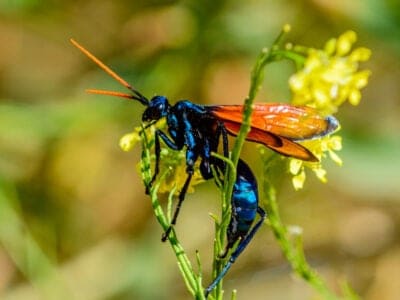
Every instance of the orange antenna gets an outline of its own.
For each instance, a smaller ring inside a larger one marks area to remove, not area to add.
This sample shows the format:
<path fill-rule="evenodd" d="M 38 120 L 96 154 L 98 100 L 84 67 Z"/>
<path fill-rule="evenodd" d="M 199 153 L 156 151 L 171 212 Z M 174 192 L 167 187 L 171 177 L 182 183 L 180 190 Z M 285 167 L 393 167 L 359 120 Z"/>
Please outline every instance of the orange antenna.
<path fill-rule="evenodd" d="M 117 96 L 130 99 L 135 99 L 139 101 L 143 104 L 147 106 L 149 102 L 147 98 L 142 95 L 131 85 L 123 79 L 95 56 L 81 45 L 73 39 L 71 37 L 70 42 L 90 59 L 98 65 L 102 69 L 122 85 L 133 92 L 136 95 L 130 95 L 118 92 L 99 90 L 88 90 L 87 92 L 94 94 L 99 94 Z"/>
<path fill-rule="evenodd" d="M 87 89 L 86 92 L 92 94 L 96 94 L 113 96 L 125 98 L 130 99 L 135 99 L 135 96 L 125 93 L 113 91 L 106 90 L 92 89 Z"/>

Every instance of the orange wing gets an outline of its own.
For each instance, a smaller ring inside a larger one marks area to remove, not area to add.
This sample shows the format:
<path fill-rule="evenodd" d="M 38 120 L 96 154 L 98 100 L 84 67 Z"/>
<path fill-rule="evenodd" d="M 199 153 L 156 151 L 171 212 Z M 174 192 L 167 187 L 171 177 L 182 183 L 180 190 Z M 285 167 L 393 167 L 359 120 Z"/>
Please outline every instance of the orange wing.
<path fill-rule="evenodd" d="M 333 132 L 338 126 L 338 122 L 333 116 L 323 117 L 314 109 L 304 106 L 295 106 L 286 104 L 267 103 L 263 104 L 255 104 L 252 115 L 251 127 L 272 133 L 279 136 L 287 138 L 294 141 L 317 138 Z M 211 113 L 222 121 L 228 121 L 241 124 L 242 122 L 243 106 L 239 105 L 227 105 L 225 106 L 211 106 Z"/>
<path fill-rule="evenodd" d="M 331 116 L 325 118 L 319 115 L 315 109 L 303 106 L 294 106 L 286 104 L 280 104 L 266 103 L 264 104 L 255 104 L 252 115 L 251 125 L 251 129 L 246 139 L 250 141 L 261 143 L 275 151 L 281 154 L 297 158 L 308 161 L 319 161 L 308 149 L 295 142 L 308 139 L 318 138 L 333 132 L 339 125 L 337 120 Z M 243 106 L 239 105 L 228 105 L 226 106 L 214 106 L 210 107 L 210 113 L 223 122 L 229 133 L 236 136 L 242 122 Z"/>
<path fill-rule="evenodd" d="M 301 145 L 286 138 L 275 135 L 252 127 L 246 138 L 246 140 L 263 144 L 269 148 L 283 155 L 292 157 L 307 161 L 317 162 L 318 158 L 315 157 L 313 153 L 306 148 Z M 229 133 L 236 136 L 240 129 L 241 124 L 225 121 L 224 123 L 225 127 Z"/>

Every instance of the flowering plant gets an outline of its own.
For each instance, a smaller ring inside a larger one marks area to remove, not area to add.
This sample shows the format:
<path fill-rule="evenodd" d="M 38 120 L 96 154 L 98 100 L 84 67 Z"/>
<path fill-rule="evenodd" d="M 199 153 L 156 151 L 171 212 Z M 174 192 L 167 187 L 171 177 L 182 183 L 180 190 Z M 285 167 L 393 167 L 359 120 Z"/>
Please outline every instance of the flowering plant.
<path fill-rule="evenodd" d="M 296 59 L 301 68 L 289 78 L 289 85 L 292 92 L 292 98 L 291 103 L 297 105 L 307 105 L 315 108 L 323 115 L 329 115 L 337 112 L 339 107 L 347 101 L 353 105 L 358 105 L 361 99 L 361 94 L 360 90 L 366 86 L 371 72 L 367 70 L 358 71 L 359 63 L 368 60 L 371 54 L 369 49 L 362 47 L 351 50 L 357 38 L 355 31 L 347 31 L 341 35 L 336 39 L 334 38 L 327 41 L 323 49 L 319 49 L 299 47 L 294 47 L 294 50 L 298 48 L 300 54 L 304 54 L 304 59 Z M 302 189 L 306 177 L 305 168 L 311 169 L 322 182 L 326 182 L 326 172 L 321 163 L 322 159 L 328 156 L 338 165 L 342 165 L 342 159 L 334 152 L 342 149 L 342 136 L 335 134 L 316 140 L 304 141 L 304 146 L 313 152 L 320 162 L 316 163 L 304 162 L 297 159 L 291 158 L 289 170 L 293 177 L 292 182 L 295 189 Z"/>
<path fill-rule="evenodd" d="M 252 72 L 249 93 L 244 104 L 242 125 L 235 141 L 230 158 L 215 155 L 226 161 L 228 166 L 222 187 L 221 217 L 213 216 L 216 224 L 214 251 L 214 267 L 213 274 L 218 274 L 225 262 L 219 255 L 223 251 L 231 209 L 231 197 L 236 176 L 235 172 L 242 147 L 250 128 L 253 102 L 262 82 L 264 69 L 267 64 L 285 59 L 293 60 L 297 67 L 297 72 L 290 77 L 289 84 L 292 94 L 291 104 L 310 106 L 318 110 L 322 116 L 337 113 L 338 107 L 347 101 L 356 106 L 361 100 L 361 89 L 366 86 L 370 74 L 368 70 L 358 71 L 359 63 L 368 60 L 371 54 L 368 48 L 351 49 L 357 37 L 353 31 L 348 31 L 337 38 L 329 40 L 323 49 L 307 48 L 303 46 L 282 45 L 284 36 L 290 31 L 290 26 L 286 25 L 270 49 L 264 49 L 257 60 Z M 262 158 L 264 162 L 264 178 L 263 189 L 266 197 L 265 206 L 268 218 L 267 222 L 274 233 L 283 253 L 295 272 L 317 290 L 326 299 L 337 299 L 336 295 L 330 291 L 321 277 L 307 264 L 302 247 L 302 230 L 298 227 L 289 227 L 284 225 L 280 218 L 275 189 L 271 182 L 276 170 L 271 171 L 274 163 L 281 160 L 281 156 L 268 154 L 261 146 Z M 182 184 L 181 179 L 185 177 L 185 152 L 174 151 L 164 147 L 161 152 L 161 174 L 150 190 L 150 194 L 155 214 L 164 231 L 168 228 L 171 218 L 172 197 Z M 326 182 L 326 172 L 322 165 L 323 160 L 328 157 L 338 164 L 342 164 L 341 158 L 335 153 L 342 148 L 342 136 L 336 134 L 302 142 L 319 160 L 318 162 L 305 162 L 292 158 L 287 159 L 289 172 L 292 176 L 293 187 L 297 190 L 303 187 L 306 177 L 306 168 L 311 169 L 322 182 Z M 140 140 L 143 146 L 142 158 L 140 168 L 144 182 L 148 187 L 152 179 L 151 169 L 155 158 L 151 153 L 154 147 L 154 129 L 165 127 L 165 123 L 160 122 L 147 128 L 138 128 L 121 138 L 120 145 L 125 151 L 129 150 Z M 188 258 L 173 229 L 168 240 L 177 258 L 178 264 L 189 292 L 197 299 L 204 299 L 202 284 L 201 263 L 198 255 L 197 262 L 201 273 L 194 271 Z M 164 214 L 157 196 L 157 192 L 169 192 L 168 212 Z M 222 299 L 222 280 L 210 295 L 211 299 Z M 343 284 L 343 296 L 348 299 L 358 298 L 346 284 Z M 191 181 L 191 187 L 203 181 L 197 169 L 195 180 Z M 236 297 L 234 291 L 232 298 Z"/>

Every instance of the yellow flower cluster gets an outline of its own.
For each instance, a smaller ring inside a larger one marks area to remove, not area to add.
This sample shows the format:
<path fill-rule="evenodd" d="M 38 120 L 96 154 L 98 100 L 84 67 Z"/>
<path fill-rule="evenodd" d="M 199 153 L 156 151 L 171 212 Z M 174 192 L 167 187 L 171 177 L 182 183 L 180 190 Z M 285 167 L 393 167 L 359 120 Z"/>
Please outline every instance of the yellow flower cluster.
<path fill-rule="evenodd" d="M 168 148 L 163 148 L 161 152 L 160 166 L 160 170 L 168 170 L 167 176 L 165 178 L 161 183 L 158 192 L 163 193 L 170 193 L 173 189 L 176 196 L 178 195 L 185 182 L 187 177 L 186 168 L 186 158 L 185 151 L 175 151 Z M 194 186 L 203 182 L 204 180 L 201 175 L 199 169 L 199 162 L 197 162 L 194 168 L 194 173 L 187 191 L 189 193 L 194 193 Z"/>
<path fill-rule="evenodd" d="M 175 194 L 179 194 L 180 190 L 179 190 L 184 184 L 187 177 L 186 170 L 186 166 L 185 151 L 175 151 L 165 147 L 161 149 L 160 158 L 160 174 L 166 171 L 168 171 L 158 190 L 161 193 L 169 193 L 173 190 L 175 190 Z M 130 151 L 137 143 L 142 141 L 142 127 L 136 127 L 133 132 L 124 135 L 120 140 L 119 145 L 123 151 Z M 154 125 L 149 127 L 145 131 L 146 137 L 151 149 L 149 150 L 154 150 L 154 144 L 155 130 L 165 128 L 166 124 L 165 120 L 161 120 Z M 190 193 L 194 192 L 194 186 L 204 181 L 198 169 L 198 165 L 195 165 L 195 171 L 187 192 Z M 154 153 L 151 157 L 152 161 L 152 170 L 154 170 L 155 164 L 155 156 Z M 140 173 L 140 162 L 137 167 L 137 168 Z"/>
<path fill-rule="evenodd" d="M 367 61 L 370 57 L 371 53 L 369 49 L 363 47 L 357 48 L 351 51 L 352 46 L 355 42 L 357 38 L 356 33 L 352 31 L 347 31 L 336 39 L 332 39 L 327 42 L 323 50 L 317 49 L 309 49 L 308 57 L 305 60 L 303 69 L 290 77 L 289 83 L 293 96 L 292 103 L 299 105 L 307 105 L 317 108 L 323 115 L 328 115 L 336 112 L 338 107 L 347 100 L 352 104 L 356 105 L 360 102 L 361 96 L 360 90 L 367 85 L 371 72 L 367 70 L 358 71 L 359 62 Z"/>
<path fill-rule="evenodd" d="M 334 162 L 340 166 L 342 165 L 342 159 L 334 152 L 341 150 L 342 146 L 342 140 L 341 136 L 336 135 L 334 136 L 326 136 L 320 139 L 315 140 L 305 141 L 302 144 L 307 148 L 311 150 L 314 154 L 320 161 L 328 155 Z M 322 166 L 320 162 L 315 163 L 311 162 L 307 162 L 293 158 L 291 158 L 289 164 L 289 172 L 293 175 L 292 182 L 293 185 L 296 190 L 300 189 L 303 187 L 306 176 L 305 169 L 306 167 L 310 169 L 314 172 L 318 179 L 325 183 L 327 181 L 326 176 L 326 170 Z"/>
<path fill-rule="evenodd" d="M 305 58 L 304 67 L 289 78 L 289 84 L 293 95 L 292 104 L 310 106 L 315 108 L 323 115 L 329 115 L 337 112 L 339 106 L 348 100 L 352 105 L 356 105 L 360 102 L 361 96 L 360 89 L 366 86 L 371 72 L 367 70 L 358 71 L 359 62 L 367 61 L 371 54 L 370 50 L 362 47 L 351 50 L 357 38 L 355 32 L 351 31 L 347 31 L 336 39 L 332 39 L 327 42 L 323 50 L 315 49 L 309 49 L 307 58 Z M 337 165 L 342 165 L 342 159 L 334 152 L 342 149 L 342 140 L 340 136 L 336 135 L 330 135 L 317 140 L 305 141 L 302 144 L 313 153 L 320 161 L 328 155 Z M 302 188 L 306 177 L 305 168 L 311 169 L 322 182 L 326 182 L 326 170 L 322 167 L 321 162 L 314 163 L 306 162 L 297 159 L 291 158 L 289 164 L 289 172 L 293 175 L 292 182 L 293 186 L 297 190 Z"/>
<path fill-rule="evenodd" d="M 323 115 L 330 115 L 337 112 L 339 106 L 347 101 L 353 105 L 357 105 L 361 98 L 360 90 L 366 86 L 371 73 L 368 69 L 359 71 L 359 63 L 366 61 L 371 57 L 371 51 L 363 47 L 352 49 L 357 37 L 355 32 L 348 31 L 337 38 L 328 41 L 323 49 L 307 49 L 307 54 L 303 62 L 303 68 L 289 78 L 289 84 L 292 94 L 292 104 L 299 105 L 305 105 L 316 108 Z M 169 192 L 183 186 L 186 175 L 185 151 L 174 151 L 166 147 L 161 150 L 160 168 L 161 173 L 166 170 L 171 170 L 167 174 L 166 180 L 162 181 L 159 192 Z M 340 135 L 333 135 L 301 143 L 320 160 L 329 156 L 336 164 L 341 165 L 342 161 L 335 151 L 339 151 L 342 147 Z M 292 181 L 296 190 L 302 188 L 306 177 L 305 167 L 311 169 L 322 182 L 326 182 L 326 172 L 320 162 L 313 163 L 291 158 L 289 164 L 289 171 L 293 176 Z M 124 135 L 120 141 L 120 146 L 124 151 L 128 151 L 141 141 L 141 133 L 142 129 L 138 127 L 131 133 Z M 147 138 L 152 148 L 154 147 L 154 134 L 156 129 L 163 129 L 166 125 L 164 120 L 145 130 Z M 188 191 L 193 191 L 193 186 L 203 181 L 196 165 L 195 173 Z M 304 55 L 305 51 L 297 54 Z M 153 154 L 153 168 L 155 159 Z"/>

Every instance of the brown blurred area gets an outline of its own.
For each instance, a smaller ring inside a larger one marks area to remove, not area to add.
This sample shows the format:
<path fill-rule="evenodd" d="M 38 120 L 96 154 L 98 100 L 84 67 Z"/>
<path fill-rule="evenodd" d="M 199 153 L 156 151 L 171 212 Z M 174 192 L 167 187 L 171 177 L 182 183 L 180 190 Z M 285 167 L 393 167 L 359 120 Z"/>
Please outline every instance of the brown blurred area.
<path fill-rule="evenodd" d="M 340 154 L 345 163 L 342 167 L 328 166 L 328 184 L 321 184 L 310 174 L 303 190 L 295 192 L 287 179 L 279 188 L 279 199 L 284 223 L 303 227 L 305 252 L 310 264 L 317 269 L 333 289 L 339 291 L 339 283 L 346 280 L 363 299 L 400 300 L 400 133 L 400 6 L 398 1 L 322 1 L 155 1 L 107 1 L 1 0 L 0 5 L 0 299 L 189 299 L 169 245 L 160 243 L 161 231 L 152 214 L 151 205 L 136 169 L 141 149 L 123 153 L 118 146 L 119 138 L 140 124 L 142 105 L 118 99 L 84 94 L 85 88 L 124 90 L 69 43 L 69 38 L 75 39 L 89 49 L 148 97 L 159 94 L 168 96 L 172 103 L 180 99 L 207 104 L 241 104 L 247 92 L 251 67 L 262 47 L 269 46 L 285 23 L 291 23 L 290 42 L 321 48 L 325 41 L 349 29 L 358 32 L 358 45 L 370 48 L 374 56 L 362 67 L 372 69 L 372 76 L 358 108 L 346 104 L 337 116 L 342 125 L 343 149 Z M 227 296 L 234 287 L 238 290 L 238 299 L 320 299 L 317 293 L 292 274 L 268 227 L 265 226 L 226 276 L 225 285 Z M 195 249 L 200 250 L 206 283 L 210 281 L 213 223 L 208 213 L 219 211 L 219 193 L 212 183 L 205 183 L 187 197 L 176 229 L 183 245 L 195 265 Z M 286 79 L 295 69 L 288 63 L 276 63 L 267 67 L 264 85 L 257 101 L 287 101 L 290 95 Z M 261 175 L 256 147 L 248 143 L 243 152 L 261 182 Z"/>

